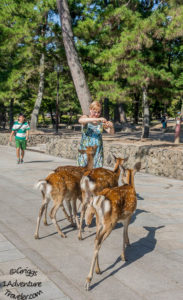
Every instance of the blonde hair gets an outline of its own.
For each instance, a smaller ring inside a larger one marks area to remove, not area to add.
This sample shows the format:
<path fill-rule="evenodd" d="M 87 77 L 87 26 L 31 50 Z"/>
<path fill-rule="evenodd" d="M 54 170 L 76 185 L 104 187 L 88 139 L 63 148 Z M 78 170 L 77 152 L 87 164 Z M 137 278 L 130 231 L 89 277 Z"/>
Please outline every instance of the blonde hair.
<path fill-rule="evenodd" d="M 90 110 L 97 109 L 95 110 L 100 110 L 101 111 L 102 110 L 102 106 L 100 102 L 96 101 L 94 101 L 90 104 L 90 108 L 89 106 Z"/>

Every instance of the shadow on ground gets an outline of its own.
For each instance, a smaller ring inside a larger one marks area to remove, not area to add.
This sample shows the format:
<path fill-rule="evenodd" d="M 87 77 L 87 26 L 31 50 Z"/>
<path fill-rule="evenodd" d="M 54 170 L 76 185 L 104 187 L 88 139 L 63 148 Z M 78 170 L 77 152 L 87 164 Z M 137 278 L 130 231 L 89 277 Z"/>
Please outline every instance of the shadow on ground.
<path fill-rule="evenodd" d="M 137 196 L 137 200 L 144 200 L 144 198 L 142 198 L 137 192 L 136 194 Z"/>
<path fill-rule="evenodd" d="M 69 232 L 75 231 L 77 228 L 72 226 L 71 224 L 68 225 L 62 228 L 61 229 L 66 236 Z M 40 237 L 39 236 L 39 240 L 50 237 L 57 234 L 59 238 L 60 237 L 63 238 L 58 234 L 57 230 L 56 232 L 51 233 L 47 235 Z M 51 223 L 52 224 L 48 224 L 48 226 L 53 224 Z"/>
<path fill-rule="evenodd" d="M 39 160 L 37 161 L 30 161 L 24 162 L 24 164 L 31 163 L 44 163 L 51 162 L 54 160 L 40 160 L 42 161 Z"/>
<path fill-rule="evenodd" d="M 142 258 L 143 256 L 148 254 L 154 250 L 156 245 L 157 241 L 155 238 L 155 235 L 156 231 L 166 226 L 162 225 L 162 226 L 154 227 L 143 227 L 147 230 L 147 234 L 146 237 L 144 237 L 133 243 L 129 246 L 126 248 L 126 252 L 127 260 L 123 264 L 106 276 L 93 285 L 91 285 L 90 289 L 92 289 L 96 287 L 105 280 L 110 277 L 117 273 L 120 270 L 126 267 L 132 263 Z M 113 264 L 112 264 L 104 270 L 103 269 L 102 274 L 112 269 L 120 262 L 121 262 L 121 257 L 119 256 Z"/>
<path fill-rule="evenodd" d="M 137 208 L 135 212 L 132 216 L 131 219 L 130 224 L 134 222 L 139 214 L 144 213 L 150 213 L 149 211 L 138 209 Z M 93 218 L 91 223 L 90 226 L 85 226 L 85 228 L 88 228 L 88 232 L 90 228 L 96 227 L 96 220 L 97 219 Z M 120 222 L 118 222 L 115 227 L 114 230 L 118 229 L 123 227 L 123 224 Z M 83 240 L 84 240 L 93 236 L 97 233 L 95 232 L 93 233 L 92 231 L 92 233 L 84 237 L 83 236 Z"/>

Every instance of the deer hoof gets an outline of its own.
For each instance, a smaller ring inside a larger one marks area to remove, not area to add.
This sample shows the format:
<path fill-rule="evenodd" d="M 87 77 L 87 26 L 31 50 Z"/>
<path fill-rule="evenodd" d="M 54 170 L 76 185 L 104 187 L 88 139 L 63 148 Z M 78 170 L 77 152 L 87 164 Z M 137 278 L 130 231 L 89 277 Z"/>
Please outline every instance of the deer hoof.
<path fill-rule="evenodd" d="M 121 258 L 121 260 L 124 261 L 126 261 L 126 259 L 124 255 L 122 253 Z"/>
<path fill-rule="evenodd" d="M 86 291 L 89 291 L 90 287 L 90 281 L 86 280 L 85 285 L 86 286 L 84 286 Z"/>
<path fill-rule="evenodd" d="M 39 235 L 37 234 L 35 234 L 34 237 L 35 239 L 39 239 Z"/>
<path fill-rule="evenodd" d="M 80 230 L 79 229 L 78 235 L 78 239 L 81 240 L 82 240 L 82 235 Z"/>
<path fill-rule="evenodd" d="M 67 237 L 64 233 L 60 233 L 60 236 L 63 238 L 67 238 Z"/>

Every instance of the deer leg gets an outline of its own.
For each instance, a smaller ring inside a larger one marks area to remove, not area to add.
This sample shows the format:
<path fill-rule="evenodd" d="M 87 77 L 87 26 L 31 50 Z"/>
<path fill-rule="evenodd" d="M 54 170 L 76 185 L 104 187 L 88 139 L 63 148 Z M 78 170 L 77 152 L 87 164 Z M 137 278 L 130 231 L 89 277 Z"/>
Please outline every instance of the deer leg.
<path fill-rule="evenodd" d="M 79 218 L 78 220 L 77 212 L 77 208 L 76 203 L 77 199 L 73 199 L 72 202 L 73 206 L 72 204 L 73 208 L 73 212 L 75 220 L 77 227 L 78 230 L 80 227 Z"/>
<path fill-rule="evenodd" d="M 99 223 L 99 219 L 97 213 L 96 215 L 96 227 L 97 225 L 96 237 L 98 237 L 100 239 L 102 228 L 103 230 L 103 225 Z M 102 242 L 104 241 L 111 232 L 113 228 L 112 224 L 111 223 L 108 227 L 107 225 L 108 230 L 107 228 L 106 231 L 107 235 L 103 237 Z M 99 265 L 99 261 L 98 256 L 97 254 L 96 262 L 96 266 L 95 270 L 96 274 L 101 274 L 101 271 Z"/>
<path fill-rule="evenodd" d="M 130 222 L 131 216 L 132 215 L 130 215 L 127 221 L 126 232 L 126 240 L 125 241 L 127 247 L 128 245 L 129 247 L 130 243 L 128 235 L 128 227 Z"/>
<path fill-rule="evenodd" d="M 99 223 L 98 213 L 97 215 L 96 213 L 96 238 L 99 237 L 100 237 L 100 233 L 103 227 L 103 225 Z M 95 270 L 96 274 L 101 274 L 100 268 L 99 265 L 99 261 L 98 256 L 97 254 L 96 262 L 96 266 Z"/>
<path fill-rule="evenodd" d="M 95 270 L 96 274 L 101 274 L 101 271 L 99 265 L 99 261 L 98 256 L 97 254 L 96 261 L 96 265 Z"/>
<path fill-rule="evenodd" d="M 96 236 L 98 234 L 101 228 L 102 223 L 100 226 L 100 224 L 98 214 L 96 214 Z"/>
<path fill-rule="evenodd" d="M 96 238 L 95 241 L 95 247 L 92 260 L 90 270 L 88 275 L 86 279 L 85 286 L 85 288 L 88 292 L 90 285 L 93 275 L 93 271 L 94 271 L 95 264 L 98 254 L 100 248 L 99 239 Z"/>
<path fill-rule="evenodd" d="M 58 233 L 60 236 L 65 238 L 66 236 L 61 230 L 58 224 L 56 219 L 56 215 L 57 211 L 61 204 L 60 203 L 56 203 L 53 207 L 50 213 L 50 217 L 52 220 L 52 221 L 56 228 L 58 232 Z"/>
<path fill-rule="evenodd" d="M 77 210 L 78 212 L 82 203 L 81 201 L 80 201 L 77 208 Z M 82 200 L 80 198 L 77 199 Z"/>
<path fill-rule="evenodd" d="M 82 203 L 81 215 L 80 220 L 79 228 L 78 239 L 81 240 L 82 240 L 82 234 L 81 234 L 83 222 L 85 212 L 86 208 L 86 203 Z"/>
<path fill-rule="evenodd" d="M 46 203 L 45 208 L 44 221 L 44 225 L 48 225 L 47 220 L 47 213 L 48 203 Z"/>
<path fill-rule="evenodd" d="M 44 218 L 44 225 L 48 225 L 47 220 L 47 212 L 48 202 L 50 201 L 47 201 L 45 205 L 44 213 L 45 211 Z M 45 196 L 45 194 L 42 190 L 41 192 L 44 200 Z"/>
<path fill-rule="evenodd" d="M 61 206 L 65 216 L 68 220 L 71 224 L 71 219 L 66 210 L 63 203 L 62 202 Z"/>
<path fill-rule="evenodd" d="M 89 273 L 86 279 L 85 286 L 85 288 L 88 292 L 90 285 L 91 281 L 93 277 L 93 273 L 96 261 L 98 262 L 98 254 L 102 244 L 104 240 L 108 237 L 112 230 L 112 226 L 111 225 L 106 228 L 106 225 L 102 230 L 102 225 L 99 229 L 99 231 L 96 237 L 95 243 L 95 247 L 94 252 L 90 269 Z M 97 265 L 98 269 L 100 270 L 99 265 Z"/>
<path fill-rule="evenodd" d="M 73 221 L 72 214 L 72 210 L 71 201 L 70 200 L 66 200 L 67 207 L 69 211 L 70 217 L 69 215 L 68 219 L 73 227 L 75 227 L 75 225 Z"/>
<path fill-rule="evenodd" d="M 90 205 L 88 205 L 86 209 L 85 216 L 85 222 L 87 226 L 91 225 L 93 217 L 95 213 L 95 209 Z"/>
<path fill-rule="evenodd" d="M 39 214 L 37 220 L 37 224 L 36 228 L 35 235 L 34 234 L 35 239 L 39 239 L 39 232 L 40 222 L 44 211 L 47 205 L 48 205 L 49 199 L 44 197 L 42 203 L 41 207 L 39 211 Z"/>
<path fill-rule="evenodd" d="M 123 223 L 124 227 L 123 232 L 123 244 L 121 256 L 122 261 L 126 261 L 125 254 L 125 249 L 127 245 L 129 245 L 128 230 L 128 226 L 130 221 L 130 217 L 132 216 L 130 216 L 124 220 Z"/>

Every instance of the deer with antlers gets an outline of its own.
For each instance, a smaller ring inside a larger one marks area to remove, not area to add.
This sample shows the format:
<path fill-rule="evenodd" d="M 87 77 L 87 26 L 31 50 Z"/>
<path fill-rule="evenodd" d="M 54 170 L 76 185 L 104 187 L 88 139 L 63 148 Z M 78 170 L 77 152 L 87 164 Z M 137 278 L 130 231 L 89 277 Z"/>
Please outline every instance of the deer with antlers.
<path fill-rule="evenodd" d="M 102 191 L 96 196 L 93 193 L 94 188 L 94 184 L 90 176 L 85 177 L 85 191 L 87 196 L 90 200 L 90 206 L 94 207 L 96 214 L 96 220 L 97 228 L 95 242 L 95 247 L 91 265 L 89 273 L 86 279 L 85 288 L 89 290 L 90 285 L 93 275 L 94 268 L 96 263 L 96 273 L 100 275 L 100 270 L 98 258 L 98 254 L 100 249 L 103 242 L 110 234 L 118 221 L 122 221 L 124 226 L 123 235 L 123 246 L 121 255 L 121 259 L 125 262 L 125 249 L 128 244 L 129 246 L 128 230 L 128 226 L 132 215 L 136 209 L 137 201 L 136 193 L 134 183 L 134 176 L 136 172 L 140 170 L 141 164 L 137 163 L 134 167 L 134 169 L 129 169 L 125 170 L 127 184 L 123 186 L 111 188 L 107 188 Z"/>

